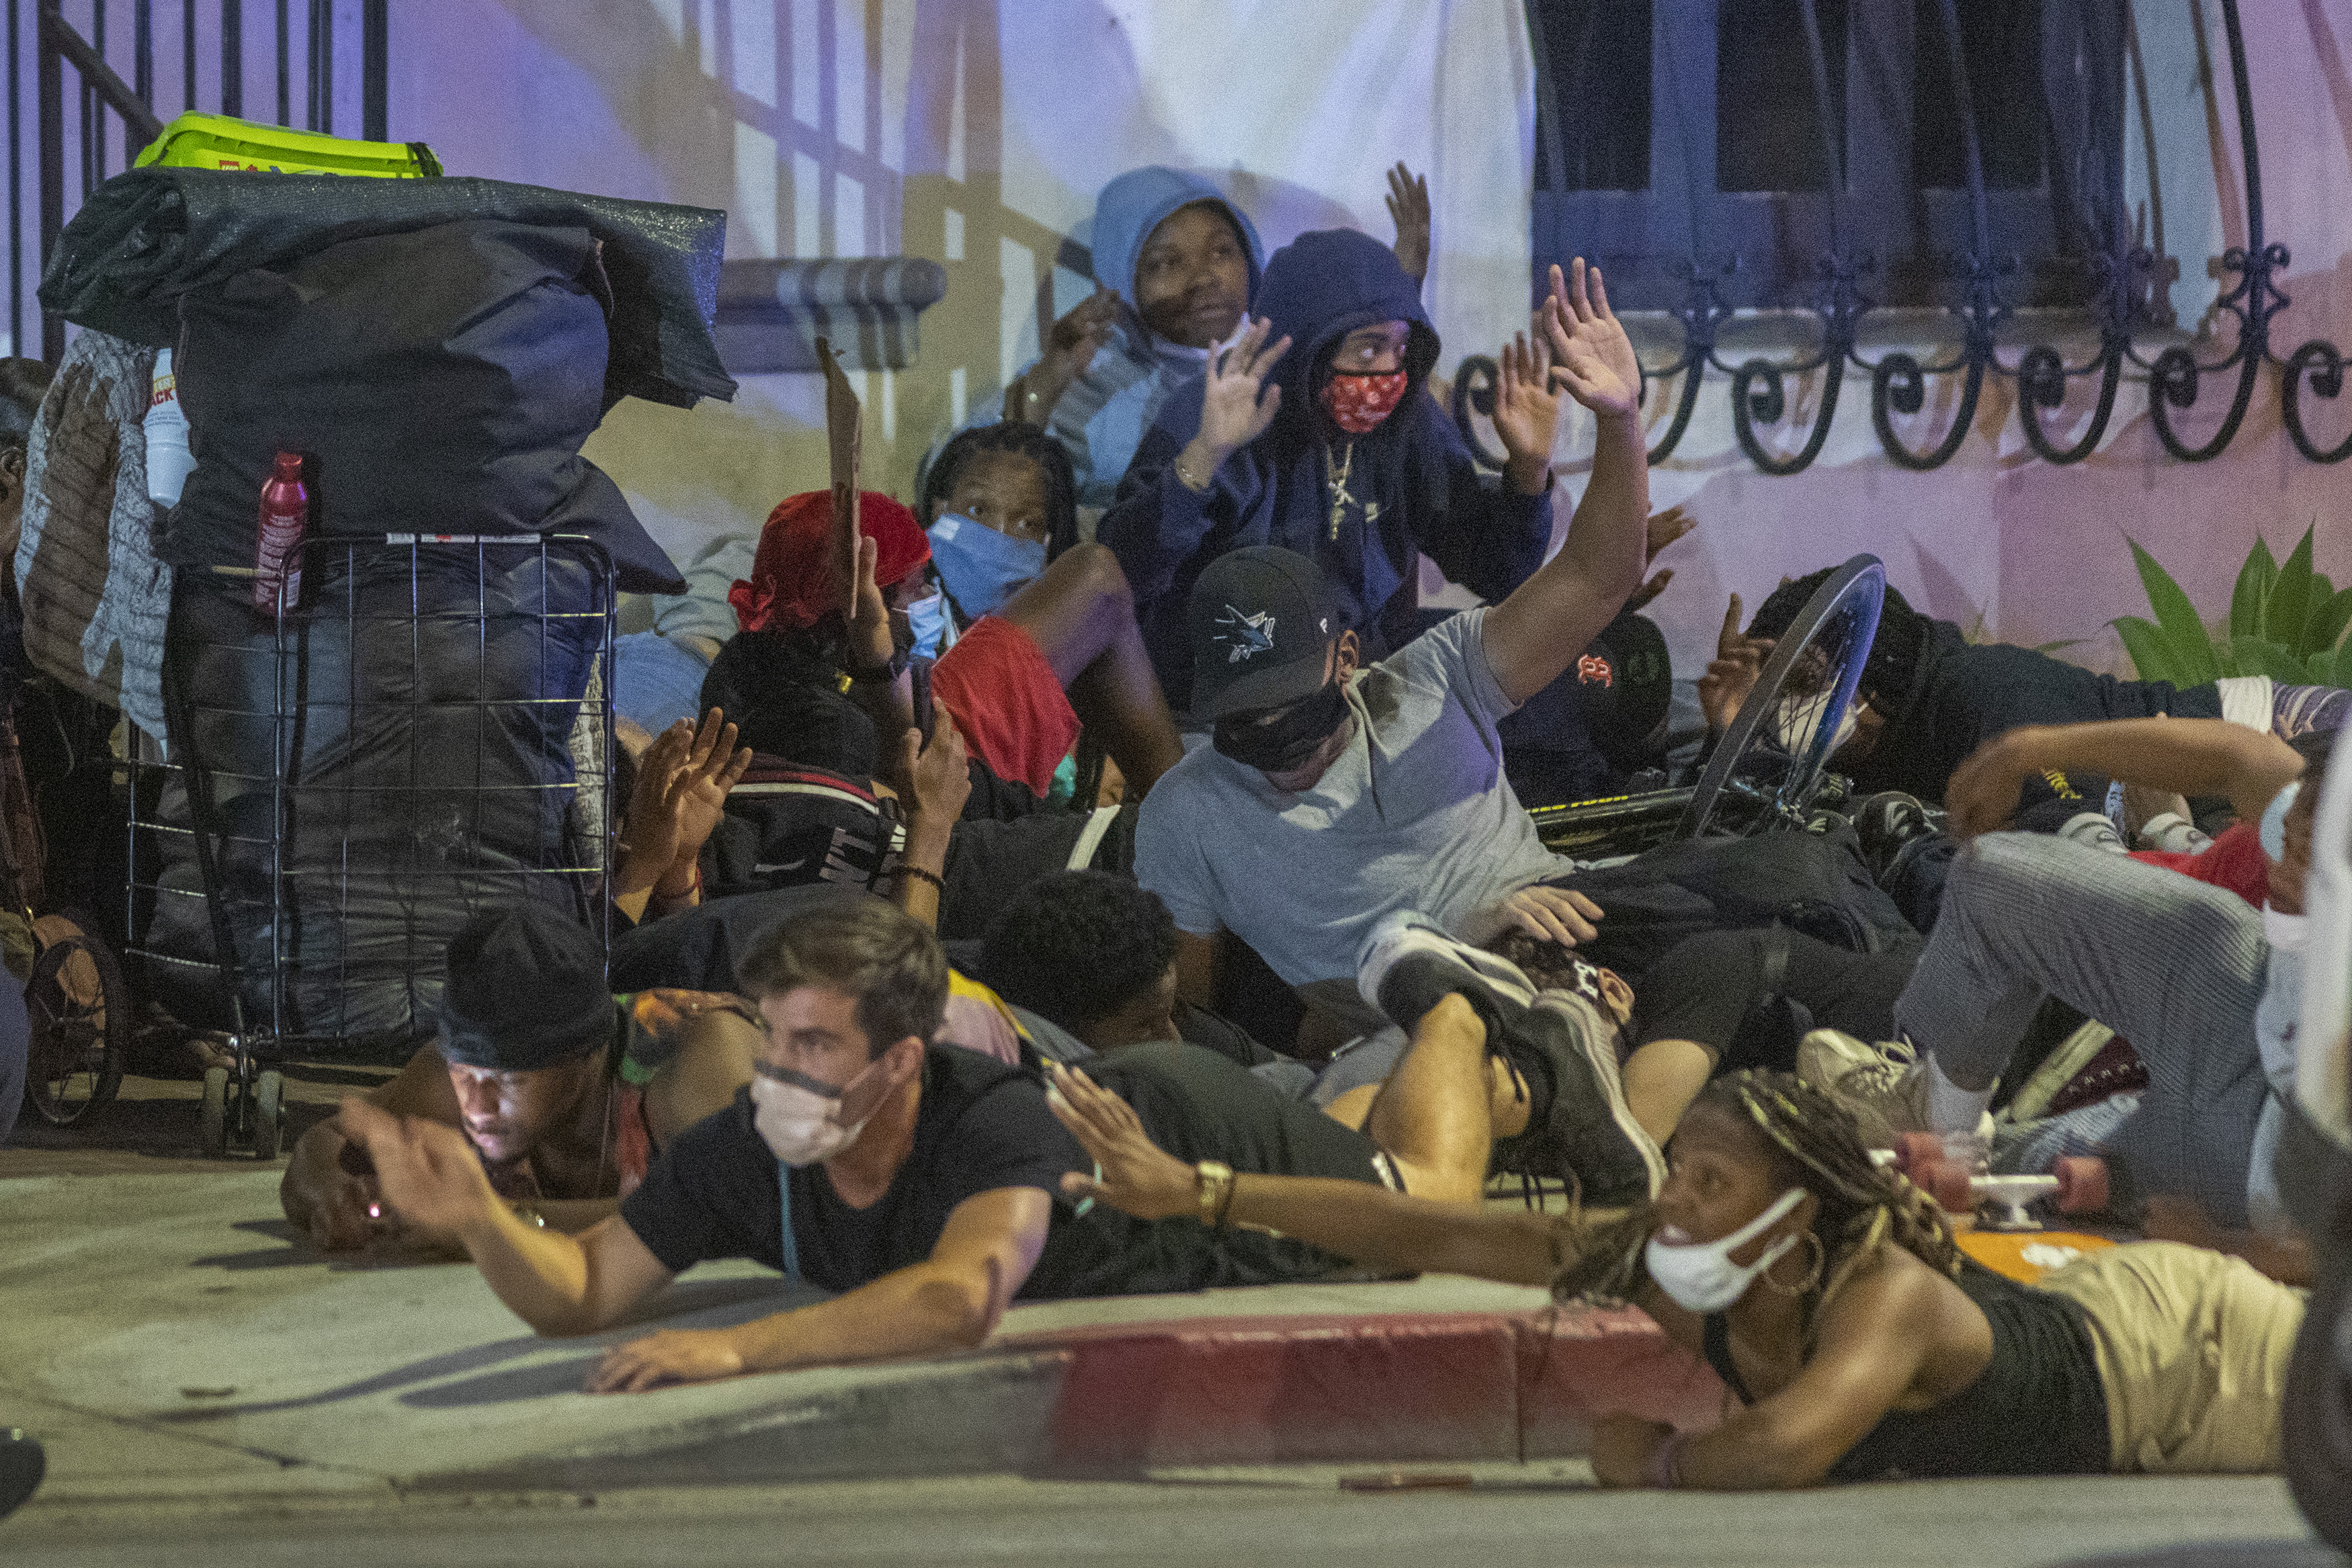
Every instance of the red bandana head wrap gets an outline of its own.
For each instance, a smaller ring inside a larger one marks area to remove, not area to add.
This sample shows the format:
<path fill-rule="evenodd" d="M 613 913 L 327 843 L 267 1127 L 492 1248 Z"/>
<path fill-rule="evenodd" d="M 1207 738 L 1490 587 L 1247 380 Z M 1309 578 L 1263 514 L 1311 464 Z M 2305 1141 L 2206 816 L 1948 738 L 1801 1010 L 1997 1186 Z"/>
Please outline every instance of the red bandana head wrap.
<path fill-rule="evenodd" d="M 1340 429 L 1353 435 L 1363 435 L 1377 428 L 1400 403 L 1407 389 L 1409 377 L 1406 371 L 1389 372 L 1334 372 L 1327 382 L 1323 395 L 1324 407 Z"/>
<path fill-rule="evenodd" d="M 785 498 L 772 513 L 761 536 L 751 581 L 735 581 L 728 598 L 744 631 L 805 630 L 841 609 L 831 575 L 831 510 L 829 491 L 810 491 Z M 886 590 L 924 565 L 931 558 L 928 539 L 909 509 L 886 495 L 864 490 L 859 507 L 860 531 L 877 544 L 877 583 Z"/>

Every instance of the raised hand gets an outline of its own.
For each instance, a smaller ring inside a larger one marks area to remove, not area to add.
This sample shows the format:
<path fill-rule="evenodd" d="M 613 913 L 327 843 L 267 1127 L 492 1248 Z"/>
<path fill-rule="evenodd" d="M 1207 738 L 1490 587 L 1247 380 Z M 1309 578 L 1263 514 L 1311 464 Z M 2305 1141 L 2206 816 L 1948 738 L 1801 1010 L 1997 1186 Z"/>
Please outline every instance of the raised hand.
<path fill-rule="evenodd" d="M 722 817 L 726 798 L 751 763 L 753 753 L 749 747 L 737 747 L 738 727 L 726 721 L 720 708 L 709 710 L 686 748 L 683 764 L 673 772 L 667 788 L 666 803 L 673 827 L 674 842 L 670 867 L 694 863 Z"/>
<path fill-rule="evenodd" d="M 1047 1106 L 1081 1145 L 1101 1171 L 1100 1178 L 1076 1171 L 1063 1176 L 1064 1191 L 1074 1197 L 1095 1197 L 1134 1217 L 1147 1220 L 1198 1212 L 1196 1170 L 1154 1145 L 1132 1108 L 1117 1095 L 1098 1086 L 1082 1071 L 1049 1062 Z"/>
<path fill-rule="evenodd" d="M 933 734 L 929 746 L 923 745 L 919 730 L 909 728 L 903 737 L 900 773 L 911 813 L 930 824 L 951 823 L 959 819 L 971 791 L 968 747 L 950 713 L 943 706 L 934 706 Z"/>
<path fill-rule="evenodd" d="M 617 897 L 653 888 L 677 858 L 677 822 L 671 802 L 671 792 L 687 764 L 696 734 L 686 720 L 679 720 L 656 737 L 639 756 L 636 782 L 621 823 L 622 841 L 616 847 L 614 894 Z"/>
<path fill-rule="evenodd" d="M 1630 416 L 1637 411 L 1643 377 L 1630 340 L 1609 307 L 1600 268 L 1576 257 L 1566 278 L 1557 265 L 1550 271 L 1551 291 L 1541 313 L 1555 371 L 1579 402 L 1600 416 Z"/>
<path fill-rule="evenodd" d="M 1523 332 L 1500 350 L 1493 423 L 1507 452 L 1506 473 L 1516 488 L 1528 495 L 1538 494 L 1545 486 L 1556 436 L 1560 397 L 1550 386 L 1549 350 L 1540 336 L 1533 345 Z"/>
<path fill-rule="evenodd" d="M 1425 279 L 1432 246 L 1432 213 L 1425 175 L 1416 176 L 1402 160 L 1388 173 L 1387 207 L 1398 235 L 1393 248 L 1402 270 L 1417 283 Z"/>
<path fill-rule="evenodd" d="M 854 667 L 877 671 L 891 663 L 895 651 L 887 605 L 877 581 L 878 542 L 861 532 L 856 544 L 846 646 L 847 657 Z"/>
<path fill-rule="evenodd" d="M 1742 603 L 1738 593 L 1731 594 L 1726 617 L 1719 633 L 1717 655 L 1695 685 L 1710 733 L 1722 734 L 1758 681 L 1762 664 L 1774 646 L 1774 640 L 1746 637 L 1740 630 Z"/>
<path fill-rule="evenodd" d="M 1647 519 L 1645 562 L 1652 565 L 1662 551 L 1695 528 L 1696 519 L 1690 517 L 1685 505 L 1679 504 L 1654 515 Z M 1628 612 L 1639 611 L 1656 599 L 1671 581 L 1675 571 L 1670 568 L 1655 571 L 1630 599 L 1625 607 Z"/>
<path fill-rule="evenodd" d="M 1229 348 L 1211 350 L 1206 371 L 1198 442 L 1221 463 L 1226 457 L 1267 430 L 1280 406 L 1281 388 L 1265 384 L 1272 369 L 1292 344 L 1288 336 L 1268 344 L 1271 322 L 1262 318 L 1248 321 Z"/>
<path fill-rule="evenodd" d="M 1100 287 L 1056 320 L 1049 330 L 1040 361 L 1010 389 L 1004 416 L 1009 422 L 1044 424 L 1069 386 L 1089 368 L 1093 359 L 1116 329 L 1122 300 L 1111 288 Z"/>

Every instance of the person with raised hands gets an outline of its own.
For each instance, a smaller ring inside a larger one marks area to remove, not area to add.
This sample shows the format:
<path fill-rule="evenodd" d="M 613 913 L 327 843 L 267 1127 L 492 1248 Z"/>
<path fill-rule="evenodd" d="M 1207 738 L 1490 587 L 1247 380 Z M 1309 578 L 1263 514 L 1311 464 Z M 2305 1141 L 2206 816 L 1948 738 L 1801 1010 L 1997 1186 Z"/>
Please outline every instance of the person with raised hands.
<path fill-rule="evenodd" d="M 1142 636 L 1172 707 L 1186 708 L 1192 677 L 1185 605 L 1209 563 L 1240 547 L 1277 546 L 1312 559 L 1330 582 L 1335 610 L 1371 659 L 1385 656 L 1419 632 L 1418 559 L 1424 551 L 1454 580 L 1499 601 L 1539 567 L 1551 538 L 1551 456 L 1560 408 L 1546 329 L 1505 345 L 1493 423 L 1509 456 L 1500 483 L 1482 477 L 1460 434 L 1425 391 L 1440 342 L 1398 254 L 1360 232 L 1332 229 L 1304 234 L 1268 262 L 1254 319 L 1208 358 L 1195 394 L 1173 393 L 1141 445 L 1097 536 L 1117 553 L 1133 591 Z M 1557 271 L 1541 318 L 1570 309 L 1567 285 Z"/>
<path fill-rule="evenodd" d="M 1498 604 L 1457 614 L 1384 658 L 1373 658 L 1372 632 L 1349 625 L 1343 591 L 1311 557 L 1266 545 L 1230 551 L 1205 568 L 1192 590 L 1187 630 L 1193 719 L 1213 726 L 1212 745 L 1191 751 L 1144 801 L 1137 824 L 1136 879 L 1166 903 L 1178 925 L 1180 994 L 1196 1005 L 1213 1006 L 1219 939 L 1228 932 L 1252 946 L 1283 979 L 1344 1024 L 1367 1026 L 1353 988 L 1357 945 L 1383 915 L 1412 907 L 1474 943 L 1509 924 L 1569 943 L 1590 940 L 1599 911 L 1587 898 L 1552 884 L 1577 868 L 1547 850 L 1503 771 L 1497 722 L 1568 669 L 1640 583 L 1645 555 L 1648 470 L 1636 413 L 1640 374 L 1630 340 L 1610 310 L 1599 272 L 1579 261 L 1546 302 L 1541 346 L 1515 345 L 1506 360 L 1499 406 L 1555 397 L 1541 389 L 1549 367 L 1599 423 L 1593 470 L 1561 550 Z"/>

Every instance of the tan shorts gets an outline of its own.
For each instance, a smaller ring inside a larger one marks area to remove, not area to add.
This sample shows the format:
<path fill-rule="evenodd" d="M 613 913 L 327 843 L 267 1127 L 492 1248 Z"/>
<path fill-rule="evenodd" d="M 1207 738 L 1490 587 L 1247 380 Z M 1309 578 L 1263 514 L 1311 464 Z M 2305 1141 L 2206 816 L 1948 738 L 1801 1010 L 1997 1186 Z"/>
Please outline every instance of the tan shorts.
<path fill-rule="evenodd" d="M 2147 1241 L 2105 1249 L 2042 1277 L 2040 1288 L 2067 1296 L 2084 1306 L 2108 1406 L 2113 1468 L 2120 1473 L 2268 1473 L 2281 1469 L 2281 1404 L 2307 1292 L 2270 1281 L 2241 1260 L 2180 1244 Z"/>

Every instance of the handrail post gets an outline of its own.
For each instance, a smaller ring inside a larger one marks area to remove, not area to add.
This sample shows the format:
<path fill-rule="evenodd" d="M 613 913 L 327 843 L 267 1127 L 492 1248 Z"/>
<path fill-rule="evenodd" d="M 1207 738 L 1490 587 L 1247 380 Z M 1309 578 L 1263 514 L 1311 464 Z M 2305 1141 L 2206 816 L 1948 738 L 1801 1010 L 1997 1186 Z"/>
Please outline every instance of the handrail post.
<path fill-rule="evenodd" d="M 44 277 L 60 238 L 64 224 L 64 178 L 62 61 L 50 20 L 56 16 L 56 0 L 37 0 L 37 63 L 40 169 L 39 183 L 40 256 Z M 61 361 L 65 348 L 65 321 L 44 305 L 42 319 L 42 358 L 53 366 Z"/>

